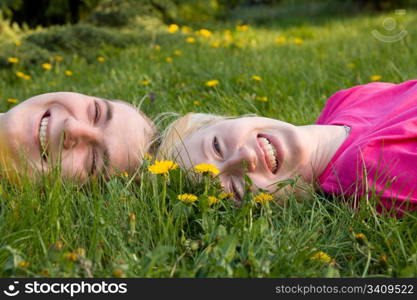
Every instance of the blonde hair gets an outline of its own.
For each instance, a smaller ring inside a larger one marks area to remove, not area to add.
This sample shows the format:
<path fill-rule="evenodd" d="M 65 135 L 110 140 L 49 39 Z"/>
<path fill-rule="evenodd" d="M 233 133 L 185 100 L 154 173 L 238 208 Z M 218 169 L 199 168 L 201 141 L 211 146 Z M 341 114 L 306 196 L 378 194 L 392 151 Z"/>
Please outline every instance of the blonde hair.
<path fill-rule="evenodd" d="M 164 130 L 160 136 L 161 141 L 156 157 L 157 160 L 176 160 L 179 153 L 179 147 L 183 142 L 185 138 L 191 135 L 200 129 L 221 120 L 229 119 L 230 117 L 204 113 L 189 113 L 174 121 Z"/>

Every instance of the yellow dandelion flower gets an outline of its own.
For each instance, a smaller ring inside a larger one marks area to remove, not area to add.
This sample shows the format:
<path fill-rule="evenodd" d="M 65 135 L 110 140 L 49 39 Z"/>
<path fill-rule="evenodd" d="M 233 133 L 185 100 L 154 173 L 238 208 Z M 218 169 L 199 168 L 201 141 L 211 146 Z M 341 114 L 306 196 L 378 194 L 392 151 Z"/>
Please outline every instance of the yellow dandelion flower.
<path fill-rule="evenodd" d="M 169 63 L 171 63 L 173 60 L 173 58 L 171 57 L 166 57 L 165 61 Z"/>
<path fill-rule="evenodd" d="M 75 254 L 81 257 L 85 257 L 86 253 L 86 250 L 83 248 L 78 248 L 73 252 L 77 253 Z"/>
<path fill-rule="evenodd" d="M 388 258 L 386 254 L 381 254 L 378 258 L 379 263 L 383 266 L 386 266 L 388 263 Z"/>
<path fill-rule="evenodd" d="M 19 62 L 19 59 L 15 57 L 9 57 L 7 60 L 8 62 L 14 64 Z"/>
<path fill-rule="evenodd" d="M 51 70 L 52 69 L 52 65 L 49 63 L 43 63 L 42 66 L 43 69 L 46 70 Z"/>
<path fill-rule="evenodd" d="M 180 50 L 174 50 L 173 54 L 174 52 L 174 55 L 179 56 L 183 55 L 182 54 L 182 51 Z"/>
<path fill-rule="evenodd" d="M 53 249 L 57 250 L 61 250 L 63 247 L 63 242 L 60 240 L 59 240 L 53 245 Z"/>
<path fill-rule="evenodd" d="M 196 41 L 194 37 L 187 37 L 186 40 L 186 42 L 192 44 L 196 42 L 194 41 Z"/>
<path fill-rule="evenodd" d="M 208 81 L 204 84 L 208 87 L 214 87 L 218 85 L 219 83 L 219 81 L 217 80 L 210 80 Z"/>
<path fill-rule="evenodd" d="M 161 46 L 159 45 L 155 45 L 154 48 L 155 51 L 160 51 L 161 50 Z"/>
<path fill-rule="evenodd" d="M 17 41 L 14 41 L 15 46 L 19 47 L 20 45 L 21 47 L 21 41 L 19 40 L 15 40 Z"/>
<path fill-rule="evenodd" d="M 200 102 L 196 100 L 192 102 L 194 103 L 193 104 L 197 106 L 200 105 Z"/>
<path fill-rule="evenodd" d="M 102 56 L 98 56 L 100 57 L 97 57 L 97 61 L 101 63 L 105 62 L 106 60 L 106 58 Z"/>
<path fill-rule="evenodd" d="M 264 192 L 257 194 L 254 198 L 255 202 L 262 204 L 265 204 L 273 200 L 273 196 L 272 195 L 268 193 L 262 193 Z"/>
<path fill-rule="evenodd" d="M 184 193 L 185 194 L 181 194 L 177 196 L 177 199 L 185 203 L 192 203 L 198 200 L 198 197 L 196 195 L 192 194 Z"/>
<path fill-rule="evenodd" d="M 151 84 L 152 83 L 148 80 L 141 80 L 139 83 L 144 86 L 147 86 Z"/>
<path fill-rule="evenodd" d="M 285 44 L 287 41 L 286 37 L 282 36 L 280 36 L 275 39 L 275 43 L 280 44 Z"/>
<path fill-rule="evenodd" d="M 174 170 L 178 167 L 178 164 L 177 164 L 172 161 L 164 160 L 166 161 L 154 161 L 156 162 L 152 165 L 148 167 L 148 171 L 152 173 L 153 174 L 167 174 L 169 171 Z"/>
<path fill-rule="evenodd" d="M 175 33 L 179 30 L 179 26 L 176 24 L 171 24 L 167 27 L 169 28 L 167 29 L 169 33 Z"/>
<path fill-rule="evenodd" d="M 21 261 L 16 265 L 20 268 L 23 269 L 27 269 L 29 267 L 30 263 L 26 261 Z"/>
<path fill-rule="evenodd" d="M 122 269 L 116 268 L 118 269 L 114 269 L 112 273 L 113 276 L 117 278 L 121 278 L 124 277 L 124 271 Z"/>
<path fill-rule="evenodd" d="M 204 29 L 200 29 L 200 30 L 196 32 L 196 34 L 201 36 L 203 37 L 207 37 L 207 38 L 212 36 L 212 32 L 210 30 Z"/>
<path fill-rule="evenodd" d="M 210 205 L 212 205 L 218 203 L 220 201 L 217 197 L 213 196 L 209 196 L 208 199 L 209 206 Z"/>
<path fill-rule="evenodd" d="M 9 103 L 16 104 L 18 101 L 18 99 L 14 98 L 8 98 L 7 101 Z"/>
<path fill-rule="evenodd" d="M 66 70 L 64 73 L 65 75 L 69 77 L 72 76 L 73 76 L 73 72 L 69 70 Z"/>
<path fill-rule="evenodd" d="M 234 197 L 234 193 L 233 192 L 229 193 L 227 193 L 223 192 L 219 194 L 219 198 L 220 200 L 229 198 L 233 198 Z"/>
<path fill-rule="evenodd" d="M 221 44 L 220 43 L 219 41 L 212 41 L 214 42 L 210 43 L 210 46 L 213 48 L 219 48 Z"/>
<path fill-rule="evenodd" d="M 230 30 L 224 30 L 224 39 L 228 42 L 232 41 L 233 39 L 233 37 Z"/>
<path fill-rule="evenodd" d="M 211 164 L 202 163 L 194 166 L 194 170 L 198 173 L 210 173 L 213 175 L 218 175 L 219 173 L 219 171 L 215 165 Z"/>
<path fill-rule="evenodd" d="M 187 26 L 182 26 L 181 29 L 182 33 L 187 34 L 191 32 L 192 31 L 191 27 Z"/>
<path fill-rule="evenodd" d="M 63 61 L 64 58 L 61 56 L 55 56 L 54 59 L 55 61 L 59 62 Z"/>
<path fill-rule="evenodd" d="M 370 76 L 371 81 L 378 81 L 383 77 L 380 75 L 374 75 Z"/>
<path fill-rule="evenodd" d="M 294 38 L 293 42 L 295 43 L 293 44 L 299 45 L 303 44 L 304 41 L 300 38 Z"/>
<path fill-rule="evenodd" d="M 363 240 L 367 237 L 362 233 L 357 233 L 359 234 L 355 234 L 355 239 L 359 240 Z"/>
<path fill-rule="evenodd" d="M 24 78 L 25 74 L 23 72 L 19 71 L 15 73 L 16 76 L 20 78 Z"/>
<path fill-rule="evenodd" d="M 248 30 L 249 29 L 249 25 L 243 24 L 245 25 L 238 25 L 236 26 L 236 30 L 240 32 L 244 32 Z"/>
<path fill-rule="evenodd" d="M 19 71 L 15 73 L 17 77 L 21 78 L 25 80 L 30 80 L 31 78 L 31 76 L 29 75 L 27 75 L 22 72 Z"/>
<path fill-rule="evenodd" d="M 129 174 L 126 172 L 121 172 L 119 175 L 119 177 L 125 178 L 129 177 Z"/>
<path fill-rule="evenodd" d="M 151 154 L 147 153 L 144 155 L 144 159 L 148 161 L 152 161 L 153 157 Z"/>
<path fill-rule="evenodd" d="M 365 234 L 361 233 L 357 233 L 359 234 L 355 234 L 354 236 L 356 240 L 358 243 L 363 245 L 363 243 L 364 245 L 366 241 L 366 237 Z"/>
<path fill-rule="evenodd" d="M 256 81 L 262 81 L 262 78 L 260 76 L 256 75 L 252 75 L 251 78 Z"/>
<path fill-rule="evenodd" d="M 331 263 L 333 261 L 331 257 L 326 253 L 322 251 L 319 251 L 315 253 L 315 254 L 310 257 L 311 260 L 316 261 L 323 263 Z"/>
<path fill-rule="evenodd" d="M 136 222 L 136 218 L 137 218 L 136 214 L 132 212 L 131 214 L 130 212 L 128 216 L 129 222 L 133 223 Z"/>
<path fill-rule="evenodd" d="M 264 96 L 256 96 L 256 100 L 263 102 L 267 102 L 268 101 L 268 97 Z"/>
<path fill-rule="evenodd" d="M 74 262 L 78 260 L 78 257 L 76 253 L 74 252 L 69 252 L 65 254 L 65 257 L 69 260 Z"/>

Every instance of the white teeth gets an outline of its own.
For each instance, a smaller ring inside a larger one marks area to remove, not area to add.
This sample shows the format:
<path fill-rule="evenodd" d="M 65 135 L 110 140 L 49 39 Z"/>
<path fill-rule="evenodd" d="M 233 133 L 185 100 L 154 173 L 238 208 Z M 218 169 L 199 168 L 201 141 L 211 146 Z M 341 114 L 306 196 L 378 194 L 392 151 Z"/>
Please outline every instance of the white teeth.
<path fill-rule="evenodd" d="M 277 152 L 275 148 L 269 141 L 269 140 L 263 137 L 260 137 L 259 139 L 263 146 L 263 148 L 266 154 L 269 164 L 270 165 L 273 172 L 275 172 L 277 167 Z"/>
<path fill-rule="evenodd" d="M 44 117 L 41 121 L 41 123 L 39 129 L 39 137 L 42 154 L 46 154 L 47 150 L 47 140 L 46 135 L 47 137 L 47 131 L 49 119 L 49 117 Z"/>

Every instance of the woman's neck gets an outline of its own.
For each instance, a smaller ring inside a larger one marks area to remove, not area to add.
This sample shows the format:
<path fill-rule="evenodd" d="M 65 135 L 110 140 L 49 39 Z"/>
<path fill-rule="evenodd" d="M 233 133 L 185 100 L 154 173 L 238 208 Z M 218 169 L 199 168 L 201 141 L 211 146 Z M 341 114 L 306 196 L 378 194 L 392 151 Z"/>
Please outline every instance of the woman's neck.
<path fill-rule="evenodd" d="M 346 139 L 348 135 L 345 127 L 340 125 L 308 125 L 306 126 L 300 126 L 299 129 L 301 130 L 306 142 L 309 146 L 307 150 L 307 165 L 303 166 L 302 175 L 306 181 L 312 182 L 320 176 L 324 171 L 337 151 Z"/>

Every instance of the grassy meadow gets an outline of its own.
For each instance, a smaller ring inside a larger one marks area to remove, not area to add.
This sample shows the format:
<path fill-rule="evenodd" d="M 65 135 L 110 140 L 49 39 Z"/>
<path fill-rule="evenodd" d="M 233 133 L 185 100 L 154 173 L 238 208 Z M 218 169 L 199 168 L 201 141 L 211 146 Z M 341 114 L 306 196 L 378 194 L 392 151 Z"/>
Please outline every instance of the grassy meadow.
<path fill-rule="evenodd" d="M 360 211 L 352 211 L 347 203 L 313 194 L 310 201 L 299 203 L 291 195 L 284 207 L 271 202 L 264 205 L 256 203 L 249 192 L 245 197 L 243 208 L 237 209 L 227 198 L 209 206 L 208 196 L 220 198 L 221 190 L 216 179 L 209 176 L 200 184 L 190 184 L 181 170 L 172 170 L 168 176 L 150 174 L 148 167 L 153 161 L 145 161 L 139 172 L 143 180 L 136 182 L 122 174 L 105 183 L 97 180 L 84 187 L 62 182 L 55 173 L 40 179 L 37 184 L 25 179 L 20 187 L 0 178 L 0 277 L 322 277 L 417 277 L 417 213 L 411 213 L 399 219 L 378 215 L 374 208 L 375 199 L 363 199 Z M 408 11 L 404 14 L 358 15 L 345 17 L 288 15 L 258 22 L 249 18 L 253 12 L 247 11 L 249 26 L 233 21 L 189 26 L 169 27 L 153 19 L 140 20 L 119 30 L 103 28 L 88 35 L 89 26 L 77 28 L 85 35 L 78 41 L 71 39 L 71 27 L 29 30 L 7 27 L 4 20 L 0 20 L 6 29 L 0 32 L 0 111 L 4 112 L 25 99 L 38 94 L 56 91 L 73 91 L 106 98 L 121 99 L 139 105 L 162 129 L 176 117 L 169 113 L 208 112 L 229 115 L 253 114 L 280 119 L 299 125 L 314 123 L 328 97 L 338 90 L 375 80 L 397 82 L 417 78 L 417 12 Z M 372 29 L 390 37 L 405 29 L 408 35 L 396 42 L 384 42 L 375 38 Z M 189 192 L 199 197 L 195 203 L 185 203 L 178 200 L 177 195 Z M 387 18 L 396 21 L 396 29 L 389 31 L 382 25 Z"/>

